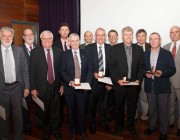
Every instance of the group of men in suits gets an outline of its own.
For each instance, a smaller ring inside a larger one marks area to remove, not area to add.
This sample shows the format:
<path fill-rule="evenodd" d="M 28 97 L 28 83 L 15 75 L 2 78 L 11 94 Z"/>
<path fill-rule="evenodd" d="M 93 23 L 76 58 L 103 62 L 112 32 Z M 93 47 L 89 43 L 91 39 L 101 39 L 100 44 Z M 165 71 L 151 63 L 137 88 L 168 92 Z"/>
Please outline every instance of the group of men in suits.
<path fill-rule="evenodd" d="M 85 48 L 80 49 L 80 42 L 79 35 L 73 33 L 69 35 L 70 29 L 68 24 L 62 23 L 59 29 L 60 38 L 53 43 L 53 35 L 51 31 L 45 30 L 40 35 L 42 47 L 35 47 L 34 43 L 34 35 L 31 29 L 25 29 L 23 33 L 24 45 L 22 47 L 14 47 L 12 43 L 14 32 L 10 27 L 2 27 L 0 31 L 1 35 L 0 63 L 1 67 L 0 90 L 0 104 L 6 111 L 6 120 L 0 118 L 0 130 L 5 130 L 0 132 L 0 139 L 10 139 L 9 126 L 9 118 L 11 110 L 14 121 L 14 139 L 23 139 L 22 135 L 23 123 L 24 120 L 24 132 L 31 133 L 31 125 L 29 119 L 28 112 L 22 108 L 22 92 L 29 108 L 31 98 L 29 92 L 35 98 L 40 98 L 44 104 L 45 111 L 38 108 L 36 112 L 37 116 L 41 122 L 43 127 L 43 139 L 48 140 L 51 134 L 58 140 L 63 139 L 58 130 L 61 125 L 63 120 L 63 105 L 65 99 L 68 110 L 68 126 L 71 140 L 75 140 L 77 132 L 80 134 L 83 140 L 87 139 L 85 131 L 85 119 L 86 111 L 88 110 L 89 125 L 91 133 L 96 133 L 96 110 L 98 106 L 98 124 L 104 131 L 110 131 L 111 129 L 108 125 L 108 120 L 106 116 L 110 94 L 114 97 L 114 107 L 112 112 L 115 119 L 116 127 L 112 134 L 117 136 L 126 128 L 132 136 L 137 136 L 135 128 L 135 119 L 137 107 L 138 93 L 140 92 L 141 107 L 142 111 L 141 119 L 145 120 L 149 119 L 149 124 L 145 134 L 149 135 L 157 130 L 157 123 L 158 110 L 160 115 L 160 140 L 166 140 L 169 126 L 169 113 L 170 115 L 170 127 L 173 128 L 175 119 L 175 101 L 179 102 L 179 81 L 178 76 L 180 67 L 179 62 L 180 28 L 174 25 L 170 30 L 170 35 L 172 42 L 164 46 L 165 49 L 161 48 L 161 38 L 159 34 L 155 32 L 150 35 L 149 40 L 150 44 L 146 43 L 147 34 L 145 30 L 141 29 L 136 32 L 137 43 L 133 45 L 133 29 L 127 26 L 122 29 L 122 43 L 117 43 L 118 37 L 117 31 L 111 30 L 108 34 L 111 45 L 106 44 L 106 31 L 102 28 L 98 28 L 95 32 L 95 43 L 92 43 L 92 33 L 88 31 L 86 33 L 88 42 Z M 91 92 L 80 90 L 75 90 L 76 84 L 74 80 L 78 78 L 80 82 L 88 82 L 91 86 Z M 101 77 L 100 72 L 102 76 L 111 77 L 113 82 L 113 86 L 99 82 L 97 78 Z M 127 100 L 127 121 L 125 124 L 125 104 Z M 140 86 L 128 86 L 126 82 L 133 82 Z M 180 125 L 178 120 L 178 130 L 177 135 L 180 136 Z M 169 104 L 169 96 L 170 98 L 170 107 Z"/>

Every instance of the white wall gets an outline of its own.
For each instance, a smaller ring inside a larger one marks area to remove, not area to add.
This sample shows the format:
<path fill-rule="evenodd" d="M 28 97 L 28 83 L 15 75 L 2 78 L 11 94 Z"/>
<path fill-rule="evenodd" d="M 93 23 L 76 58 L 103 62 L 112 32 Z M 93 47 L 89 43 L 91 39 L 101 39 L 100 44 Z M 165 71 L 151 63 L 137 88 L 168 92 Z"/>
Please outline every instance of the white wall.
<path fill-rule="evenodd" d="M 135 33 L 138 29 L 143 28 L 147 31 L 148 35 L 153 32 L 157 32 L 161 35 L 162 39 L 162 45 L 166 44 L 166 43 L 170 42 L 169 34 L 169 30 L 171 26 L 175 25 L 179 25 L 180 27 L 180 0 L 81 0 L 81 42 L 83 43 L 84 42 L 83 37 L 84 39 L 83 35 L 86 30 L 90 30 L 94 33 L 97 28 L 100 27 L 104 28 L 107 34 L 110 29 L 114 29 L 117 30 L 120 36 L 118 42 L 121 42 L 121 29 L 126 26 L 131 26 L 134 30 L 134 35 L 136 34 Z M 134 38 L 134 44 L 136 41 L 135 36 Z M 148 39 L 147 42 L 149 42 Z"/>

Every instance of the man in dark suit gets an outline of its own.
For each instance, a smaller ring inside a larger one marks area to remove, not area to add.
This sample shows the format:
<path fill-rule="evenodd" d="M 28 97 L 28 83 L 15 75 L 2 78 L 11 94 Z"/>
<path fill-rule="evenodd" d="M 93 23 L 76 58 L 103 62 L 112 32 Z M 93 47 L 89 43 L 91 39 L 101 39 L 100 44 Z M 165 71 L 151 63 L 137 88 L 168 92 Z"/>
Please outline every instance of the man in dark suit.
<path fill-rule="evenodd" d="M 144 90 L 144 79 L 139 90 L 140 95 L 141 111 L 141 119 L 144 120 L 148 120 L 148 105 L 147 96 Z M 139 29 L 136 33 L 137 46 L 138 45 L 142 47 L 144 52 L 150 49 L 150 44 L 146 42 L 147 38 L 147 32 L 143 29 Z M 138 108 L 137 110 L 135 119 L 136 118 L 138 117 Z"/>
<path fill-rule="evenodd" d="M 145 61 L 146 73 L 145 82 L 145 92 L 147 93 L 149 109 L 149 124 L 148 128 L 145 132 L 145 134 L 149 135 L 153 132 L 157 130 L 157 122 L 158 116 L 159 114 L 160 124 L 160 140 L 166 140 L 169 126 L 169 114 L 170 110 L 169 105 L 169 100 L 171 89 L 170 77 L 175 74 L 176 70 L 175 65 L 172 54 L 168 51 L 160 47 L 161 42 L 161 38 L 159 34 L 155 32 L 152 32 L 149 38 L 149 41 L 151 46 L 151 50 L 145 52 Z"/>
<path fill-rule="evenodd" d="M 75 136 L 78 132 L 82 137 L 83 140 L 86 140 L 87 138 L 85 134 L 85 102 L 87 94 L 85 94 L 83 90 L 76 90 L 74 89 L 75 85 L 76 84 L 74 79 L 77 78 L 79 79 L 81 83 L 86 82 L 90 84 L 91 84 L 92 78 L 92 74 L 91 65 L 89 60 L 87 57 L 87 55 L 84 50 L 80 50 L 79 48 L 80 42 L 79 37 L 77 34 L 73 33 L 69 36 L 69 40 L 71 48 L 71 49 L 67 51 L 62 54 L 61 67 L 61 75 L 63 79 L 64 84 L 64 93 L 65 99 L 68 109 L 68 125 L 69 131 L 71 135 L 71 140 L 75 140 Z"/>
<path fill-rule="evenodd" d="M 59 28 L 59 32 L 60 38 L 59 38 L 55 41 L 53 45 L 59 48 L 60 48 L 61 52 L 65 51 L 69 49 L 70 49 L 69 41 L 68 40 L 68 36 L 70 32 L 70 28 L 68 24 L 66 23 L 61 23 L 60 27 Z"/>
<path fill-rule="evenodd" d="M 93 42 L 93 33 L 90 31 L 86 31 L 84 34 L 84 41 L 86 42 L 80 45 L 80 49 L 85 49 L 85 47 Z"/>
<path fill-rule="evenodd" d="M 108 92 L 110 93 L 106 95 L 108 95 L 108 115 L 107 119 L 109 122 L 113 120 L 114 119 L 115 111 L 115 99 L 114 90 L 113 88 Z M 118 37 L 119 39 L 118 32 L 116 30 L 112 29 L 108 32 L 108 38 L 109 42 L 112 47 L 118 43 Z"/>
<path fill-rule="evenodd" d="M 31 92 L 32 96 L 37 97 L 37 95 L 44 104 L 45 112 L 41 111 L 43 118 L 42 116 L 43 128 L 43 138 L 44 140 L 48 140 L 50 134 L 53 134 L 54 136 L 57 140 L 61 140 L 61 137 L 58 131 L 59 125 L 59 121 L 61 116 L 59 114 L 59 98 L 62 93 L 60 93 L 61 80 L 60 77 L 60 60 L 61 50 L 56 47 L 52 47 L 53 41 L 53 35 L 50 31 L 46 30 L 40 34 L 41 44 L 42 42 L 42 47 L 38 47 L 33 50 L 32 51 L 30 57 L 29 65 L 30 69 L 30 84 Z"/>
<path fill-rule="evenodd" d="M 110 68 L 111 76 L 113 80 L 114 83 L 113 87 L 115 92 L 115 112 L 116 128 L 113 134 L 118 136 L 120 132 L 124 130 L 125 124 L 124 119 L 124 114 L 125 102 L 127 98 L 127 120 L 126 127 L 129 132 L 133 135 L 135 136 L 137 135 L 135 129 L 135 117 L 137 104 L 138 94 L 138 86 L 125 86 L 124 81 L 125 83 L 124 79 L 127 79 L 127 81 L 132 81 L 140 85 L 143 78 L 144 66 L 144 56 L 143 49 L 137 45 L 136 44 L 132 44 L 133 38 L 133 29 L 130 27 L 126 27 L 122 29 L 122 37 L 123 43 L 118 44 L 112 47 L 111 57 L 110 58 Z"/>
<path fill-rule="evenodd" d="M 96 131 L 96 125 L 95 121 L 96 115 L 96 108 L 98 103 L 99 105 L 99 109 L 98 107 L 99 113 L 99 124 L 105 131 L 110 130 L 110 129 L 107 123 L 106 113 L 107 107 L 107 97 L 106 95 L 111 88 L 112 87 L 103 83 L 98 82 L 98 73 L 101 72 L 103 73 L 103 76 L 109 77 L 109 60 L 110 46 L 109 44 L 105 44 L 106 36 L 105 30 L 102 28 L 98 28 L 95 33 L 95 37 L 96 43 L 91 44 L 86 47 L 86 50 L 89 56 L 88 56 L 92 61 L 93 78 L 91 94 L 89 96 L 89 111 L 90 131 L 91 133 L 95 133 Z"/>
<path fill-rule="evenodd" d="M 36 47 L 35 46 L 33 43 L 34 43 L 34 34 L 32 30 L 28 28 L 27 28 L 25 29 L 24 29 L 22 37 L 24 41 L 24 45 L 23 43 L 22 47 L 26 57 L 27 62 L 29 62 L 29 58 L 31 50 Z M 29 111 L 24 108 L 23 109 L 23 123 L 24 133 L 27 135 L 31 135 L 31 130 L 32 132 L 30 119 L 29 112 Z M 29 109 L 29 108 L 31 101 L 31 96 L 30 94 L 25 98 L 28 109 Z"/>
<path fill-rule="evenodd" d="M 57 39 L 53 44 L 53 46 L 58 47 L 61 51 L 62 52 L 69 50 L 70 48 L 68 37 L 70 32 L 70 28 L 68 24 L 66 23 L 61 23 L 60 27 L 59 28 L 59 32 L 60 38 Z M 61 96 L 60 97 L 60 115 L 61 117 L 60 120 L 61 118 L 60 122 L 60 126 L 61 126 L 64 120 L 64 108 L 65 102 L 64 95 L 63 95 Z M 61 91 L 63 91 L 63 86 L 61 86 Z"/>
<path fill-rule="evenodd" d="M 1 33 L 1 38 L 0 59 L 0 104 L 5 110 L 5 116 L 6 116 L 5 120 L 0 117 L 0 139 L 3 140 L 12 139 L 9 137 L 13 135 L 10 134 L 9 121 L 10 115 L 12 112 L 12 116 L 14 123 L 14 136 L 13 134 L 14 140 L 23 140 L 22 131 L 23 127 L 22 108 L 22 104 L 23 92 L 24 94 L 24 98 L 28 96 L 29 92 L 29 81 L 28 64 L 23 51 L 21 47 L 16 47 L 12 45 L 13 38 L 14 34 L 14 32 L 11 28 L 7 27 L 2 27 L 0 31 Z"/>

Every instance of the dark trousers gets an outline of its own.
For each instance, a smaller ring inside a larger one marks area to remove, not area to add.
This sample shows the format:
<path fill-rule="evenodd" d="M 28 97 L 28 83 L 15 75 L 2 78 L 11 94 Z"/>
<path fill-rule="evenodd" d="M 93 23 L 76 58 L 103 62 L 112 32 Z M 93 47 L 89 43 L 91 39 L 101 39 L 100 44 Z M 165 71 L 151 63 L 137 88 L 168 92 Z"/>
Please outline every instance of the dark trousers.
<path fill-rule="evenodd" d="M 65 92 L 64 96 L 65 98 L 66 104 L 68 108 L 68 125 L 69 131 L 71 134 L 75 134 L 78 133 L 83 134 L 85 131 L 85 101 L 87 94 L 83 94 L 85 93 L 82 91 L 74 91 L 73 93 L 69 93 Z"/>
<path fill-rule="evenodd" d="M 26 110 L 23 106 L 23 126 L 24 130 L 28 130 L 31 131 L 31 124 L 30 119 L 29 110 Z M 25 98 L 28 109 L 30 108 L 31 100 L 31 95 L 30 94 Z"/>
<path fill-rule="evenodd" d="M 152 130 L 157 128 L 157 120 L 159 115 L 160 123 L 160 130 L 161 134 L 166 134 L 168 133 L 169 123 L 169 116 L 170 108 L 169 103 L 170 105 L 170 99 L 169 101 L 170 94 L 168 93 L 161 94 L 151 93 L 146 94 L 148 95 L 149 114 L 149 129 L 151 129 Z"/>
<path fill-rule="evenodd" d="M 112 89 L 108 92 L 107 97 L 108 95 L 107 99 L 108 97 L 108 108 L 109 118 L 113 118 L 114 117 L 115 109 L 115 94 L 113 89 Z"/>
<path fill-rule="evenodd" d="M 124 88 L 124 92 L 115 91 L 115 114 L 116 128 L 119 129 L 123 129 L 125 126 L 125 121 L 124 123 L 125 118 L 125 114 L 124 116 L 125 110 L 125 103 L 127 98 L 127 118 L 126 127 L 129 129 L 134 129 L 135 125 L 135 117 L 137 105 L 138 96 L 137 87 L 128 86 L 126 87 L 122 87 Z"/>
<path fill-rule="evenodd" d="M 22 132 L 23 126 L 22 109 L 22 105 L 23 89 L 21 85 L 17 82 L 16 84 L 9 86 L 4 86 L 0 94 L 0 104 L 5 110 L 6 120 L 3 120 L 0 116 L 0 139 L 3 140 L 10 140 L 12 135 L 10 135 L 9 120 L 10 114 L 12 113 L 13 122 L 14 130 L 14 140 L 19 140 L 23 139 Z"/>
<path fill-rule="evenodd" d="M 59 92 L 59 86 L 51 85 L 50 85 L 47 83 L 45 96 L 44 97 L 40 97 L 40 98 L 43 102 L 44 104 L 45 112 L 41 110 L 42 118 L 43 125 L 44 135 L 50 134 L 50 133 L 54 134 L 58 133 L 60 118 L 61 116 L 59 114 L 60 101 L 59 100 L 60 93 Z"/>
<path fill-rule="evenodd" d="M 97 88 L 92 90 L 90 95 L 89 96 L 89 119 L 90 127 L 95 128 L 96 126 L 95 120 L 96 116 L 96 109 L 98 104 L 98 108 L 99 114 L 98 112 L 99 118 L 99 123 L 105 123 L 107 119 L 106 117 L 107 105 L 108 100 L 107 96 L 108 92 L 105 87 L 105 85 L 99 84 L 98 84 Z"/>

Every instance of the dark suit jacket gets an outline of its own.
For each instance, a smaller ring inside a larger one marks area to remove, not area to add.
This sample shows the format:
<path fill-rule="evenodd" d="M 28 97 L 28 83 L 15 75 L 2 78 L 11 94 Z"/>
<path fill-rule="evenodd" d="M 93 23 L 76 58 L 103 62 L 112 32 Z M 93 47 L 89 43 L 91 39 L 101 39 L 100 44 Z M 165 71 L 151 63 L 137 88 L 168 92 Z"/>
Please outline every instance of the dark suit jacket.
<path fill-rule="evenodd" d="M 173 75 L 175 74 L 176 70 L 174 62 L 174 60 L 171 53 L 168 51 L 162 48 L 160 48 L 160 50 L 156 66 L 156 70 L 160 70 L 162 71 L 162 75 L 159 78 L 155 77 L 154 78 L 154 92 L 160 94 L 167 93 L 171 92 L 171 84 L 169 78 Z M 152 50 L 149 50 L 145 52 L 145 65 L 146 71 L 151 71 L 150 57 L 151 51 Z M 152 91 L 151 85 L 152 79 L 146 77 L 145 80 L 145 92 L 147 93 L 151 93 Z"/>
<path fill-rule="evenodd" d="M 12 45 L 12 49 L 14 57 L 15 64 L 16 74 L 16 81 L 17 81 L 24 87 L 22 88 L 29 89 L 29 79 L 28 64 L 24 53 L 21 47 L 16 47 Z M 0 49 L 0 88 L 3 88 L 5 83 L 5 79 L 4 72 L 3 62 L 1 48 Z"/>
<path fill-rule="evenodd" d="M 98 73 L 99 69 L 98 56 L 97 43 L 93 43 L 88 45 L 87 45 L 85 49 L 85 50 L 88 54 L 88 58 L 91 60 L 92 64 L 92 70 L 94 74 L 95 72 Z M 108 44 L 104 44 L 105 49 L 105 53 L 106 61 L 105 59 L 106 64 L 105 64 L 106 66 L 105 71 L 105 75 L 106 77 L 110 77 L 109 68 L 109 59 L 111 46 Z M 99 83 L 97 79 L 93 78 L 95 77 L 93 75 L 92 90 L 97 90 L 99 88 L 104 88 L 105 86 L 105 84 L 101 83 Z"/>
<path fill-rule="evenodd" d="M 47 81 L 47 77 L 48 67 L 45 54 L 43 47 L 37 47 L 31 51 L 30 59 L 29 64 L 30 70 L 30 84 L 31 90 L 36 89 L 38 90 L 39 94 L 38 96 L 43 97 L 45 93 L 46 89 Z M 53 56 L 54 62 L 53 62 L 55 77 L 54 85 L 60 87 L 61 83 L 60 72 L 60 62 L 61 52 L 59 48 L 53 47 Z"/>
<path fill-rule="evenodd" d="M 61 66 L 60 71 L 63 81 L 63 82 L 65 85 L 65 91 L 69 91 L 67 92 L 65 93 L 70 93 L 74 91 L 74 90 L 75 89 L 70 86 L 69 85 L 70 81 L 74 81 L 75 74 L 74 61 L 72 51 L 70 48 L 69 50 L 66 50 L 68 51 L 62 53 Z M 88 82 L 90 85 L 92 81 L 92 75 L 91 62 L 89 60 L 87 55 L 85 51 L 80 49 L 81 66 L 81 78 L 80 82 Z"/>
<path fill-rule="evenodd" d="M 110 69 L 111 77 L 113 81 L 114 85 L 114 89 L 120 91 L 124 90 L 124 88 L 117 83 L 118 81 L 119 80 L 126 76 L 127 78 L 128 76 L 128 67 L 126 54 L 124 46 L 124 43 L 120 43 L 118 44 L 113 46 L 112 48 L 110 60 Z M 143 78 L 144 70 L 144 53 L 142 48 L 135 44 L 132 44 L 132 62 L 131 73 L 131 77 L 130 81 L 133 81 L 138 80 L 141 82 Z"/>
<path fill-rule="evenodd" d="M 58 38 L 53 44 L 53 46 L 58 47 L 61 51 L 62 53 L 64 51 L 62 43 L 60 38 Z"/>
<path fill-rule="evenodd" d="M 149 50 L 151 47 L 149 43 L 145 43 L 145 51 Z M 138 45 L 137 42 L 136 44 Z M 139 44 L 139 46 L 140 46 L 140 45 Z M 142 46 L 141 45 L 141 47 L 142 47 Z"/>
<path fill-rule="evenodd" d="M 80 49 L 85 49 L 86 45 L 86 43 L 84 43 L 80 45 Z"/>
<path fill-rule="evenodd" d="M 99 69 L 98 57 L 97 44 L 95 43 L 93 43 L 86 46 L 86 52 L 88 53 L 88 57 L 92 60 L 92 68 L 94 74 L 95 72 L 98 73 Z M 108 44 L 104 44 L 105 49 L 106 61 L 105 59 L 106 65 L 105 72 L 105 76 L 109 76 L 109 59 L 111 46 Z"/>

